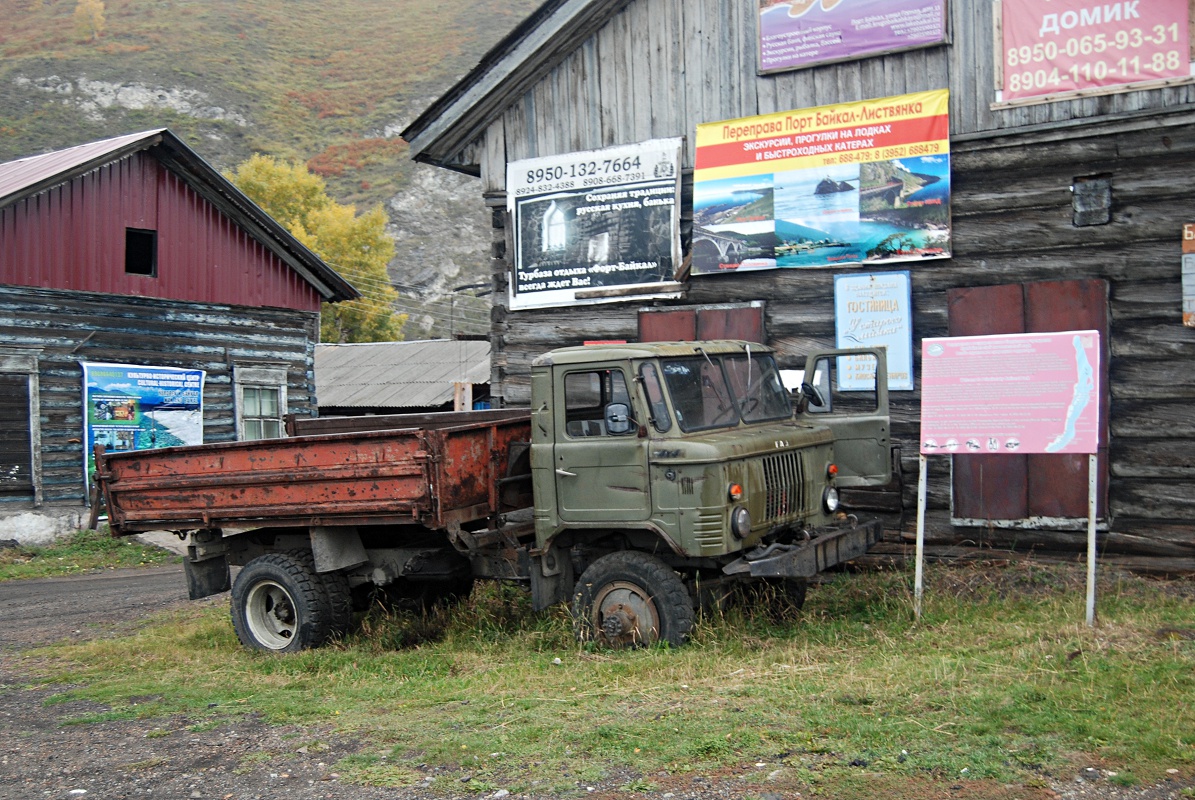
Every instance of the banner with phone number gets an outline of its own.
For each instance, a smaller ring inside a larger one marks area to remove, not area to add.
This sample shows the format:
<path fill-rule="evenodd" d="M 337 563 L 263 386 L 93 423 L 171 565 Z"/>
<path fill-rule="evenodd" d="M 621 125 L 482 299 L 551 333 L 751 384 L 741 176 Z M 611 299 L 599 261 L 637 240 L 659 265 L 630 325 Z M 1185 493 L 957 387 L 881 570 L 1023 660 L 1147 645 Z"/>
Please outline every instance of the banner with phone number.
<path fill-rule="evenodd" d="M 697 125 L 693 198 L 692 274 L 726 274 L 754 269 L 807 268 L 949 257 L 951 248 L 948 90 L 938 90 Z"/>
<path fill-rule="evenodd" d="M 1086 0 L 1002 0 L 1003 60 L 1003 87 L 996 100 L 1005 102 L 1169 79 L 1190 77 L 1188 0 L 1121 0 L 1109 3 Z"/>

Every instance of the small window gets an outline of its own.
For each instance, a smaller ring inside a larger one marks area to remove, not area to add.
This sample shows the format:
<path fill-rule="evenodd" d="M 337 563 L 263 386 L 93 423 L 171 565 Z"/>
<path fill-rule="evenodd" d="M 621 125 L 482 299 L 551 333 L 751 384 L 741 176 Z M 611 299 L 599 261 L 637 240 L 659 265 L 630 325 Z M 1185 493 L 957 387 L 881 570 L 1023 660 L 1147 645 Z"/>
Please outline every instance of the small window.
<path fill-rule="evenodd" d="M 243 436 L 244 440 L 254 440 L 278 438 L 282 436 L 279 389 L 274 387 L 258 387 L 246 386 L 242 388 L 243 404 L 243 412 L 242 416 Z"/>
<path fill-rule="evenodd" d="M 598 371 L 571 373 L 565 376 L 564 383 L 566 421 L 565 432 L 571 438 L 609 435 L 605 425 L 605 407 L 613 402 L 630 406 L 630 398 L 625 378 L 621 370 L 602 370 Z"/>
<path fill-rule="evenodd" d="M 1072 185 L 1073 224 L 1077 227 L 1104 225 L 1111 223 L 1112 201 L 1112 175 L 1108 173 L 1098 175 L 1074 178 Z"/>
<path fill-rule="evenodd" d="M 125 274 L 155 277 L 157 273 L 156 252 L 156 231 L 131 228 L 126 228 Z"/>

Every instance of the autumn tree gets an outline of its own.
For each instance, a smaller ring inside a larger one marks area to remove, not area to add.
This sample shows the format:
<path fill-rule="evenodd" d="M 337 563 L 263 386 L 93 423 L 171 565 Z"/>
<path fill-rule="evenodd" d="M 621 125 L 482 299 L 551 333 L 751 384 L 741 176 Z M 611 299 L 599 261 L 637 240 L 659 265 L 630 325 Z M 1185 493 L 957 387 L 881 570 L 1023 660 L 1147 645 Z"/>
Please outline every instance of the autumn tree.
<path fill-rule="evenodd" d="M 353 206 L 339 204 L 328 195 L 325 182 L 302 165 L 284 162 L 271 156 L 253 155 L 226 176 L 243 192 L 291 232 L 297 239 L 323 259 L 362 293 L 362 298 L 321 306 L 321 341 L 334 343 L 402 340 L 401 329 L 408 316 L 394 312 L 393 303 L 399 297 L 388 278 L 387 265 L 395 253 L 393 238 L 385 231 L 386 217 L 380 205 L 359 216 Z"/>
<path fill-rule="evenodd" d="M 79 37 L 83 39 L 89 38 L 96 41 L 106 25 L 104 16 L 105 6 L 103 0 L 78 0 L 73 16 L 75 28 Z"/>

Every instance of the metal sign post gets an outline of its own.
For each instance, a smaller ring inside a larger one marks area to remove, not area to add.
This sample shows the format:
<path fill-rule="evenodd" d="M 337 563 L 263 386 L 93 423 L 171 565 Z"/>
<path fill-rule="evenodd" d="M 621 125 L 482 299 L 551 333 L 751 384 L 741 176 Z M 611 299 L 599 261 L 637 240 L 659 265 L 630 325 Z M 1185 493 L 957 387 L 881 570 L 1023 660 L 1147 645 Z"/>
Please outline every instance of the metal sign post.
<path fill-rule="evenodd" d="M 920 620 L 923 590 L 924 535 L 927 482 L 927 457 L 921 453 L 919 461 L 918 508 L 916 538 L 916 554 L 914 600 L 915 617 Z"/>
<path fill-rule="evenodd" d="M 1086 622 L 1089 627 L 1095 627 L 1096 578 L 1096 524 L 1098 480 L 1098 457 L 1096 453 L 1089 454 L 1088 497 L 1087 562 L 1087 585 Z"/>
<path fill-rule="evenodd" d="M 922 389 L 914 613 L 919 620 L 922 606 L 927 455 L 1080 453 L 1089 455 L 1088 504 L 1087 625 L 1095 626 L 1096 526 L 1098 483 L 1100 340 L 1098 330 L 923 339 Z"/>

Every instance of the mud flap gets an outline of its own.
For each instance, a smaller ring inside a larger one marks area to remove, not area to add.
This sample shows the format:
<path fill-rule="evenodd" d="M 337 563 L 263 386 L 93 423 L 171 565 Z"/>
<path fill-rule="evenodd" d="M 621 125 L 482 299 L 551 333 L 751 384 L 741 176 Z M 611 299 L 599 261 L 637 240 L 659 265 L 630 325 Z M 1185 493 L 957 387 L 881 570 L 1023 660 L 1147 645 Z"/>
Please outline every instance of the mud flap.
<path fill-rule="evenodd" d="M 192 601 L 230 590 L 231 586 L 230 571 L 226 556 L 222 555 L 196 562 L 192 561 L 188 558 L 184 558 L 184 565 L 188 589 L 188 596 Z"/>
<path fill-rule="evenodd" d="M 530 577 L 533 611 L 541 611 L 556 603 L 570 601 L 574 588 L 575 580 L 573 566 L 566 553 L 562 553 L 550 546 L 545 553 L 533 556 L 529 555 L 526 549 L 520 549 L 520 571 Z"/>
<path fill-rule="evenodd" d="M 831 567 L 864 555 L 870 547 L 882 539 L 882 523 L 878 519 L 862 524 L 853 524 L 840 528 L 832 528 L 807 542 L 795 545 L 773 545 L 752 551 L 723 568 L 723 572 L 729 575 L 749 575 L 753 577 L 811 577 Z"/>

